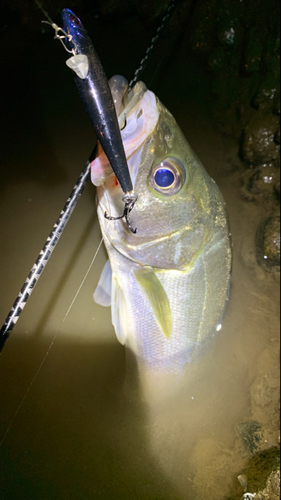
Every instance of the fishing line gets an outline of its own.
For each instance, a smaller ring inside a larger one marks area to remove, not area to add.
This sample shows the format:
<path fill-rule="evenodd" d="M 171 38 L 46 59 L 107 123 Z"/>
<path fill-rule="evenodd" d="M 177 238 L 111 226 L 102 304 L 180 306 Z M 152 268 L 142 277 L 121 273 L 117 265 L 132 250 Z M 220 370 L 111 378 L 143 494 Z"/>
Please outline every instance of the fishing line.
<path fill-rule="evenodd" d="M 102 244 L 104 238 L 102 237 L 92 260 L 85 274 L 65 315 L 61 323 L 48 348 L 46 353 L 43 358 L 33 378 L 30 383 L 15 412 L 9 423 L 5 432 L 0 442 L 0 448 L 1 448 L 13 424 L 25 401 L 37 377 L 57 338 L 61 331 L 63 325 L 72 308 L 83 285 L 91 269 L 99 251 Z"/>
<path fill-rule="evenodd" d="M 38 7 L 43 13 L 48 21 L 43 20 L 42 23 L 49 24 L 55 31 L 55 35 L 54 39 L 58 39 L 61 43 L 66 51 L 75 55 L 77 51 L 77 47 L 70 34 L 68 34 L 60 27 L 55 23 L 53 21 L 38 0 L 35 0 L 35 2 Z M 73 44 L 73 49 L 71 50 L 68 49 L 64 41 L 66 39 Z M 61 33 L 63 34 L 58 34 Z"/>
<path fill-rule="evenodd" d="M 99 250 L 103 242 L 103 239 L 105 238 L 102 237 L 94 256 L 86 273 L 70 305 L 62 322 L 61 327 L 64 322 L 70 311 L 79 293 L 88 275 L 95 260 Z"/>
<path fill-rule="evenodd" d="M 40 2 L 37 0 L 35 0 L 35 2 L 38 7 L 43 13 L 48 20 L 51 25 L 53 24 L 53 22 L 49 15 L 48 14 L 44 9 Z"/>
<path fill-rule="evenodd" d="M 139 81 L 140 77 L 144 70 L 150 57 L 155 44 L 159 37 L 161 33 L 167 24 L 173 12 L 177 0 L 170 0 L 163 17 L 160 25 L 157 29 L 154 35 L 150 41 L 150 43 L 145 53 L 143 58 L 141 59 L 140 64 L 138 68 L 135 72 L 132 78 L 129 83 L 128 90 L 129 92 L 135 84 Z"/>

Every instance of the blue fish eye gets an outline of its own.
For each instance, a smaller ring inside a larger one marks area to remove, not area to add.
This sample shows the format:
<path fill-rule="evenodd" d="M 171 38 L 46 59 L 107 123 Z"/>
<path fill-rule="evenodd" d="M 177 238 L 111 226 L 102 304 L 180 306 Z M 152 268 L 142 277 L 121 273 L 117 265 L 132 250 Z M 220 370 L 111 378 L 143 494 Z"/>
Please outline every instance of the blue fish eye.
<path fill-rule="evenodd" d="M 149 183 L 152 188 L 156 191 L 164 195 L 169 196 L 175 195 L 181 188 L 185 181 L 187 177 L 187 172 L 185 166 L 178 159 L 170 157 L 166 157 L 163 161 L 155 167 L 150 174 L 149 179 Z"/>
<path fill-rule="evenodd" d="M 173 184 L 175 180 L 175 176 L 173 172 L 169 169 L 165 168 L 159 168 L 154 174 L 154 178 L 155 182 L 159 187 L 164 188 L 168 188 Z"/>

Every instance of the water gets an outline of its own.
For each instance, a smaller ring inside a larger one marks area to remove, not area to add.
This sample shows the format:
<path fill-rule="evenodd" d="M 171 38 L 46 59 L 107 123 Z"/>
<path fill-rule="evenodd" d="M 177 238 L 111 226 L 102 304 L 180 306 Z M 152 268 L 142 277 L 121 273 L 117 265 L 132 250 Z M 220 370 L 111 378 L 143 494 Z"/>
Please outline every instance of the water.
<path fill-rule="evenodd" d="M 254 240 L 256 228 L 272 207 L 245 202 L 240 195 L 240 166 L 235 142 L 222 137 L 208 114 L 207 97 L 199 95 L 204 86 L 191 63 L 186 64 L 185 54 L 179 51 L 169 63 L 169 67 L 155 91 L 177 120 L 188 140 L 210 174 L 217 182 L 226 200 L 233 240 L 234 257 L 231 296 L 222 331 L 212 351 L 188 369 L 189 382 L 184 392 L 162 406 L 148 406 L 140 399 L 124 397 L 125 350 L 117 341 L 110 321 L 110 310 L 101 308 L 93 302 L 92 295 L 106 259 L 105 251 L 101 250 L 70 312 L 63 323 L 68 308 L 89 266 L 101 238 L 95 211 L 95 188 L 88 184 L 40 280 L 1 355 L 0 362 L 0 440 L 4 437 L 1 448 L 0 497 L 12 499 L 128 499 L 223 500 L 230 494 L 235 477 L 241 473 L 251 453 L 241 438 L 241 424 L 257 420 L 263 432 L 258 434 L 259 450 L 278 443 L 278 415 L 276 411 L 279 381 L 279 321 L 278 317 L 279 289 L 278 276 L 265 272 L 256 265 Z M 5 126 L 1 173 L 1 263 L 0 317 L 3 321 L 94 146 L 93 132 L 80 102 L 69 70 L 64 67 L 65 55 L 51 37 L 19 47 L 11 37 L 7 40 L 14 63 L 5 60 L 7 70 L 3 78 L 7 89 L 7 98 L 2 104 Z M 108 58 L 98 51 L 109 75 L 119 72 L 131 77 L 129 56 L 120 53 Z M 107 47 L 117 34 L 111 30 L 105 36 Z M 16 79 L 9 76 L 9 67 L 17 70 Z"/>

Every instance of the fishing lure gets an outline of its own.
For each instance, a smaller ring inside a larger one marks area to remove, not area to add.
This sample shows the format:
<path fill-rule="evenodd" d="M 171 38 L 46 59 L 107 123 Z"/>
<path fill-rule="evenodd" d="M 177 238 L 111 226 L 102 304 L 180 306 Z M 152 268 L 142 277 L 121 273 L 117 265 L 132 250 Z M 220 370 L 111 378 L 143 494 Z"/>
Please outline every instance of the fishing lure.
<path fill-rule="evenodd" d="M 128 226 L 133 233 L 137 231 L 130 226 L 129 215 L 137 199 L 136 193 L 134 193 L 120 133 L 118 122 L 112 97 L 108 82 L 102 66 L 89 37 L 79 18 L 70 9 L 63 9 L 62 16 L 63 31 L 67 34 L 66 46 L 70 45 L 72 47 L 73 55 L 66 63 L 76 74 L 75 80 L 79 92 L 97 136 L 108 159 L 119 183 L 124 193 L 123 200 L 125 203 L 125 208 L 123 214 L 118 218 L 125 218 Z M 106 216 L 110 220 L 113 218 Z"/>

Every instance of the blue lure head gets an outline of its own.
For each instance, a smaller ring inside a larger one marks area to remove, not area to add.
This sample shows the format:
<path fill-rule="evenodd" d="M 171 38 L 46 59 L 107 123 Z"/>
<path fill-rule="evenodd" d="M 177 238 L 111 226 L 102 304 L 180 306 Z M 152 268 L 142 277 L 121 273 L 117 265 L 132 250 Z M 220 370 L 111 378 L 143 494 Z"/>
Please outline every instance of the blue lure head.
<path fill-rule="evenodd" d="M 63 29 L 71 38 L 76 46 L 76 50 L 77 54 L 84 53 L 87 47 L 91 46 L 91 41 L 87 34 L 87 33 L 80 19 L 68 8 L 63 9 L 61 14 L 62 24 Z M 67 47 L 71 50 L 74 49 L 70 39 L 66 43 Z"/>

